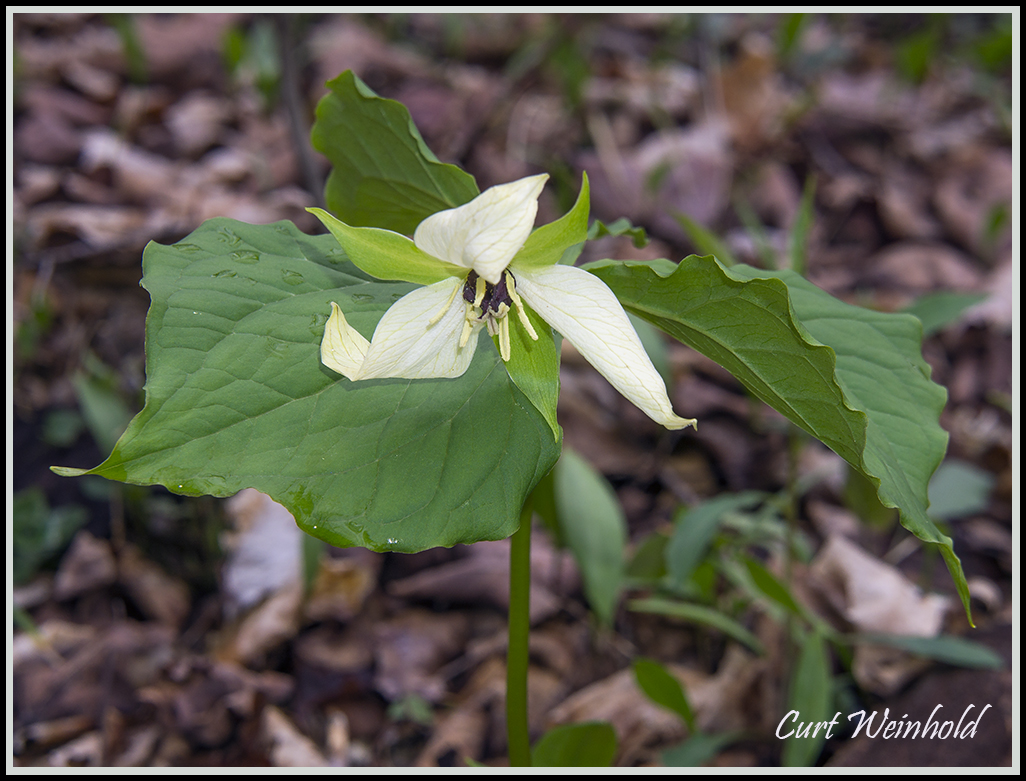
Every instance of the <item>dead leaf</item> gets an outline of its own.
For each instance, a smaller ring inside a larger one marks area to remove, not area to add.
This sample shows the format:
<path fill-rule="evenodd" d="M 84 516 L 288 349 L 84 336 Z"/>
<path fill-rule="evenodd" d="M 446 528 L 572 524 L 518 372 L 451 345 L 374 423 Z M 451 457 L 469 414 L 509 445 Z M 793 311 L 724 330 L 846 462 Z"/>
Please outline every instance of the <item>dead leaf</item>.
<path fill-rule="evenodd" d="M 365 550 L 370 556 L 350 556 L 345 558 L 326 556 L 321 557 L 317 574 L 304 607 L 304 614 L 309 620 L 318 621 L 331 619 L 343 622 L 350 620 L 360 612 L 366 600 L 375 589 L 381 562 L 381 557 Z"/>
<path fill-rule="evenodd" d="M 626 216 L 636 223 L 647 224 L 660 235 L 677 242 L 685 242 L 686 236 L 675 217 L 680 212 L 705 225 L 713 224 L 727 204 L 732 176 L 733 157 L 728 147 L 729 133 L 725 121 L 710 120 L 682 129 L 675 129 L 653 134 L 632 150 L 621 150 L 601 117 L 592 116 L 589 128 L 596 145 L 596 152 L 584 152 L 578 159 L 578 167 L 588 172 L 591 184 L 592 204 L 597 215 L 610 219 Z"/>
<path fill-rule="evenodd" d="M 269 705 L 264 708 L 261 724 L 263 737 L 270 745 L 270 758 L 272 766 L 281 767 L 324 767 L 328 765 L 328 761 L 315 743 L 300 731 L 295 725 L 280 709 Z"/>
<path fill-rule="evenodd" d="M 54 594 L 57 599 L 64 600 L 79 596 L 85 592 L 104 587 L 115 582 L 117 577 L 117 565 L 109 541 L 99 539 L 83 529 L 77 533 L 70 547 L 61 560 L 54 583 Z"/>
<path fill-rule="evenodd" d="M 146 616 L 175 627 L 180 627 L 191 610 L 191 601 L 188 586 L 180 579 L 171 577 L 157 564 L 145 558 L 137 548 L 127 544 L 120 551 L 118 557 L 118 580 Z"/>
<path fill-rule="evenodd" d="M 889 244 L 867 261 L 872 281 L 876 285 L 912 294 L 920 294 L 937 290 L 971 291 L 980 288 L 981 276 L 971 259 L 949 245 L 944 243 L 907 241 Z"/>
<path fill-rule="evenodd" d="M 189 93 L 166 110 L 165 121 L 177 149 L 186 156 L 192 157 L 199 154 L 218 142 L 230 117 L 228 104 L 222 97 L 200 90 L 196 90 Z"/>
<path fill-rule="evenodd" d="M 227 502 L 227 513 L 234 523 L 234 531 L 225 535 L 221 544 L 228 554 L 223 574 L 224 589 L 229 600 L 229 614 L 235 614 L 256 604 L 265 597 L 301 580 L 302 554 L 301 549 L 302 533 L 289 511 L 267 496 L 253 489 L 244 489 Z"/>
<path fill-rule="evenodd" d="M 467 616 L 463 613 L 434 613 L 417 609 L 409 609 L 388 620 L 377 622 L 372 629 L 375 643 L 375 687 L 388 701 L 395 701 L 413 693 L 432 703 L 438 703 L 446 693 L 446 681 L 436 673 L 461 650 L 466 640 L 468 629 Z"/>
<path fill-rule="evenodd" d="M 759 148 L 779 134 L 783 127 L 783 117 L 788 101 L 777 66 L 773 43 L 761 33 L 751 32 L 741 40 L 739 56 L 720 74 L 718 86 L 722 97 L 724 110 L 729 122 L 732 140 L 740 149 L 750 151 Z"/>
<path fill-rule="evenodd" d="M 303 596 L 303 584 L 297 579 L 284 584 L 273 594 L 247 613 L 238 621 L 223 632 L 218 640 L 214 653 L 219 660 L 254 664 L 262 660 L 266 653 L 295 636 L 300 626 Z"/>
<path fill-rule="evenodd" d="M 834 535 L 829 538 L 810 566 L 810 577 L 833 607 L 859 631 L 888 633 L 932 638 L 940 632 L 950 601 L 947 597 L 935 594 L 924 594 L 897 569 L 872 556 L 842 536 Z"/>
<path fill-rule="evenodd" d="M 487 604 L 507 610 L 509 603 L 509 540 L 479 542 L 466 548 L 467 555 L 455 561 L 429 568 L 409 577 L 392 582 L 389 586 L 389 592 L 399 597 L 444 600 L 456 603 Z M 543 536 L 535 534 L 531 551 L 532 576 L 530 594 L 530 615 L 532 623 L 537 623 L 554 614 L 560 609 L 561 596 L 576 582 L 576 571 L 569 562 L 559 570 L 561 579 L 557 585 L 545 576 L 556 572 L 556 557 L 561 555 L 552 549 Z"/>
<path fill-rule="evenodd" d="M 924 594 L 898 570 L 868 554 L 856 545 L 843 537 L 836 535 L 829 538 L 810 566 L 811 583 L 819 587 L 818 591 L 857 631 L 926 637 L 933 637 L 940 633 L 950 601 L 947 597 L 935 594 Z M 861 686 L 882 695 L 892 694 L 923 669 L 926 664 L 923 660 L 892 648 L 861 644 L 856 647 L 852 673 Z"/>
<path fill-rule="evenodd" d="M 980 257 L 987 257 L 993 253 L 993 239 L 987 234 L 995 209 L 1003 209 L 1010 216 L 1015 179 L 1012 152 L 1007 149 L 985 149 L 977 147 L 962 152 L 956 160 L 945 166 L 944 176 L 934 190 L 934 202 L 947 228 L 961 244 Z M 1010 227 L 1004 231 L 1006 241 L 1010 239 Z M 1011 226 L 1011 219 L 1006 219 L 1007 226 Z"/>

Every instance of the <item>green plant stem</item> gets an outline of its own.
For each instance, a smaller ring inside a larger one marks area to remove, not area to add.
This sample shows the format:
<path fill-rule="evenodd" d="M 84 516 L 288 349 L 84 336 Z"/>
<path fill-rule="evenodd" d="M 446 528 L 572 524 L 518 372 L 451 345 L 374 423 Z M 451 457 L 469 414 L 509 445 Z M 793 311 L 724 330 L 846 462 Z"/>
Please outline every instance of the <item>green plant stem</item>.
<path fill-rule="evenodd" d="M 507 731 L 510 767 L 526 767 L 531 765 L 527 705 L 527 678 L 528 674 L 530 621 L 529 616 L 530 560 L 532 502 L 530 496 L 521 511 L 520 528 L 511 536 L 510 565 L 510 601 L 508 619 L 507 685 L 506 700 Z"/>

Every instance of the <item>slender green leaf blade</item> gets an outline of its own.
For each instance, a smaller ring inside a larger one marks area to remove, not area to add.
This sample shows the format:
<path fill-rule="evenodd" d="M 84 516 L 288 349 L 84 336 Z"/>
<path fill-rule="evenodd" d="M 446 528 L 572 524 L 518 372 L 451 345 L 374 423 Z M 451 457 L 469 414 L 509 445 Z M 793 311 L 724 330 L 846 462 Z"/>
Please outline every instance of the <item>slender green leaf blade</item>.
<path fill-rule="evenodd" d="M 667 574 L 673 586 L 683 588 L 690 578 L 694 569 L 704 557 L 725 513 L 754 505 L 763 498 L 762 492 L 743 492 L 735 494 L 728 494 L 708 500 L 695 508 L 679 513 L 675 521 L 674 531 L 665 552 Z"/>
<path fill-rule="evenodd" d="M 760 655 L 764 653 L 764 647 L 755 635 L 736 621 L 718 610 L 705 606 L 656 597 L 633 600 L 627 605 L 631 611 L 660 614 L 685 621 L 703 624 L 718 630 L 748 647 L 754 652 Z"/>
<path fill-rule="evenodd" d="M 633 664 L 634 675 L 639 687 L 653 702 L 676 713 L 687 725 L 689 733 L 693 735 L 696 731 L 694 712 L 679 681 L 659 663 L 647 658 L 636 658 Z"/>
<path fill-rule="evenodd" d="M 823 725 L 831 720 L 832 682 L 826 645 L 822 636 L 816 630 L 806 633 L 802 643 L 798 661 L 793 673 L 788 703 L 788 712 L 795 712 L 794 721 L 786 721 L 785 725 L 789 732 L 793 727 L 793 733 L 786 740 L 783 751 L 782 765 L 789 767 L 804 767 L 814 764 L 819 755 L 826 738 L 826 729 Z"/>
<path fill-rule="evenodd" d="M 753 584 L 758 593 L 782 607 L 793 615 L 800 618 L 809 618 L 809 614 L 798 603 L 784 584 L 778 579 L 760 562 L 749 557 L 742 557 L 742 561 Z"/>
<path fill-rule="evenodd" d="M 934 637 L 921 637 L 875 633 L 866 633 L 855 636 L 855 640 L 898 648 L 905 651 L 956 666 L 984 669 L 1001 669 L 1006 665 L 1001 656 L 986 646 L 963 638 L 945 635 Z"/>
<path fill-rule="evenodd" d="M 571 550 L 581 571 L 585 593 L 592 608 L 603 624 L 611 625 L 622 583 L 624 567 L 624 551 L 627 536 L 626 523 L 621 507 L 611 486 L 594 468 L 572 450 L 565 449 L 556 467 L 554 477 L 554 493 L 561 538 Z"/>
<path fill-rule="evenodd" d="M 965 310 L 981 302 L 987 298 L 986 293 L 967 293 L 952 291 L 939 291 L 921 296 L 903 311 L 916 317 L 922 322 L 924 337 L 932 334 L 957 321 Z"/>
<path fill-rule="evenodd" d="M 146 330 L 147 364 L 146 404 L 105 462 L 92 470 L 57 470 L 63 474 L 93 474 L 136 484 L 162 484 L 178 494 L 228 496 L 248 486 L 259 489 L 289 508 L 303 529 L 331 544 L 407 552 L 506 537 L 517 528 L 524 499 L 560 456 L 549 425 L 511 381 L 499 357 L 482 333 L 475 358 L 465 375 L 456 379 L 347 381 L 321 365 L 318 348 L 332 300 L 340 304 L 352 326 L 369 338 L 384 311 L 412 288 L 408 284 L 375 281 L 353 266 L 332 236 L 306 236 L 288 222 L 256 227 L 218 217 L 172 247 L 151 243 L 144 252 L 144 285 L 152 299 Z"/>
<path fill-rule="evenodd" d="M 473 177 L 455 165 L 441 163 L 425 144 L 408 111 L 401 103 L 379 97 L 350 70 L 327 83 L 330 92 L 319 102 L 311 135 L 312 145 L 331 161 L 333 168 L 325 187 L 325 200 L 329 210 L 348 225 L 379 227 L 410 235 L 422 220 L 434 213 L 461 205 L 473 199 L 479 192 Z"/>
<path fill-rule="evenodd" d="M 582 722 L 555 727 L 542 736 L 532 750 L 532 766 L 537 767 L 607 767 L 611 766 L 617 750 L 616 732 L 608 722 Z"/>
<path fill-rule="evenodd" d="M 711 760 L 727 746 L 740 740 L 745 735 L 741 730 L 711 734 L 698 732 L 677 746 L 662 753 L 663 764 L 668 767 L 698 767 Z"/>

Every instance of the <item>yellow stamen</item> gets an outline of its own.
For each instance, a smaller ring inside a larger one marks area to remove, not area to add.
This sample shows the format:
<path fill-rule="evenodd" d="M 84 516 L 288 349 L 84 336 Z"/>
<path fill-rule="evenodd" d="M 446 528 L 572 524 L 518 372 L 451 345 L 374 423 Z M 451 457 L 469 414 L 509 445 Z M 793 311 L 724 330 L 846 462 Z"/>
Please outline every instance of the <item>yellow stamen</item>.
<path fill-rule="evenodd" d="M 450 295 L 446 302 L 439 312 L 429 320 L 428 327 L 435 325 L 446 314 L 456 295 L 462 288 L 462 286 L 457 286 Z"/>
<path fill-rule="evenodd" d="M 517 310 L 518 318 L 533 341 L 537 341 L 539 338 L 532 325 L 526 313 L 522 300 L 515 289 L 515 281 L 512 275 L 506 272 L 507 280 L 507 290 Z"/>
<path fill-rule="evenodd" d="M 499 322 L 498 328 L 499 332 L 499 343 L 500 355 L 505 362 L 509 362 L 511 352 L 510 347 L 509 322 L 507 318 L 503 317 Z"/>
<path fill-rule="evenodd" d="M 474 308 L 472 304 L 466 303 L 465 318 L 459 342 L 459 347 L 462 348 L 468 343 L 472 330 L 473 314 Z"/>
<path fill-rule="evenodd" d="M 482 302 L 486 293 L 486 282 L 482 277 L 478 277 L 476 281 L 475 295 L 475 299 L 473 303 L 474 308 L 480 308 Z"/>

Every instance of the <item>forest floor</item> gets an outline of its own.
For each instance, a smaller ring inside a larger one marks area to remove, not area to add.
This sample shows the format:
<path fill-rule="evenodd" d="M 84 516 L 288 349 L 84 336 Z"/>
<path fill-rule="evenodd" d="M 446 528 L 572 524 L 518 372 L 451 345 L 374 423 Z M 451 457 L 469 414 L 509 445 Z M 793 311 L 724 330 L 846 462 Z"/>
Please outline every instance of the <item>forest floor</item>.
<path fill-rule="evenodd" d="M 995 670 L 956 656 L 944 663 L 868 644 L 831 655 L 838 712 L 889 711 L 892 719 L 952 718 L 981 719 L 972 739 L 901 740 L 856 736 L 844 718 L 815 762 L 841 766 L 1010 766 L 1013 762 L 1013 493 L 1013 337 L 1019 299 L 1013 244 L 1012 15 L 298 15 L 24 15 L 13 15 L 12 334 L 13 611 L 11 760 L 15 766 L 425 766 L 506 763 L 504 708 L 508 541 L 407 555 L 333 549 L 318 562 L 312 588 L 302 586 L 300 533 L 286 512 L 256 493 L 225 501 L 51 473 L 51 464 L 90 468 L 102 460 L 143 400 L 146 293 L 138 285 L 146 242 L 176 243 L 210 217 L 225 216 L 257 224 L 288 219 L 308 233 L 324 231 L 305 208 L 320 204 L 327 162 L 309 148 L 309 126 L 327 80 L 350 68 L 381 95 L 403 102 L 437 157 L 464 166 L 483 188 L 547 170 L 553 177 L 540 205 L 540 224 L 565 212 L 586 169 L 592 182 L 592 216 L 608 223 L 625 216 L 648 233 L 642 248 L 625 235 L 589 241 L 584 258 L 676 259 L 717 246 L 740 262 L 777 267 L 803 256 L 807 278 L 841 300 L 888 312 L 917 306 L 927 331 L 922 352 L 949 398 L 940 422 L 951 437 L 932 507 L 966 569 L 976 629 L 970 628 L 942 560 L 907 533 L 822 444 L 790 433 L 783 418 L 751 398 L 725 370 L 681 344 L 665 345 L 675 410 L 702 422 L 697 432 L 664 432 L 625 401 L 570 348 L 564 348 L 559 413 L 566 443 L 610 480 L 627 518 L 631 574 L 643 571 L 643 551 L 671 534 L 679 509 L 750 490 L 783 497 L 797 483 L 797 528 L 807 555 L 788 574 L 791 594 L 837 629 L 954 634 L 995 650 L 1005 664 Z M 571 555 L 555 549 L 540 527 L 535 535 L 530 687 L 531 735 L 561 723 L 606 719 L 618 731 L 617 766 L 658 766 L 688 735 L 682 720 L 643 696 L 630 669 L 636 658 L 657 659 L 683 682 L 704 735 L 729 736 L 703 759 L 717 766 L 779 766 L 795 645 L 791 624 L 709 569 L 714 603 L 759 639 L 761 656 L 708 625 L 630 608 L 650 588 L 627 588 L 611 628 L 596 624 Z M 749 546 L 779 572 L 785 517 L 740 507 L 720 531 L 724 551 Z M 865 597 L 861 585 L 887 582 L 886 596 Z M 708 229 L 685 228 L 680 213 Z"/>

